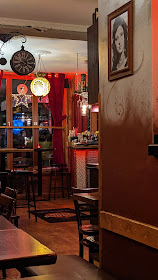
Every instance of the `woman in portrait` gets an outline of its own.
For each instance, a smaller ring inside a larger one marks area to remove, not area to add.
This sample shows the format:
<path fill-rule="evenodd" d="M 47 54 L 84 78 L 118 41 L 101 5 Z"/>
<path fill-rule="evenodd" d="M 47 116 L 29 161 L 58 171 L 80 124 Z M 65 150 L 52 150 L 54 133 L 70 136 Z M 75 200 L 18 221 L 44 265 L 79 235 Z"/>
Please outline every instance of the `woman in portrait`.
<path fill-rule="evenodd" d="M 112 56 L 113 54 L 112 61 L 112 71 L 120 70 L 128 66 L 128 28 L 125 20 L 121 17 L 120 16 L 116 18 L 113 25 L 112 36 Z"/>

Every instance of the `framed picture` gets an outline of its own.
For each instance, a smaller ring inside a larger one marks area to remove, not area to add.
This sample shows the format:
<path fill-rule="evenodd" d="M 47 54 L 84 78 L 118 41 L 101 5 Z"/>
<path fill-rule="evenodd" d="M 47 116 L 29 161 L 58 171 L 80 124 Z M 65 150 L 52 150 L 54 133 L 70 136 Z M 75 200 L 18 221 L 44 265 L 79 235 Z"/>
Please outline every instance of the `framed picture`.
<path fill-rule="evenodd" d="M 115 11 L 108 15 L 108 77 L 109 81 L 110 81 L 124 77 L 133 74 L 133 2 L 132 0 Z"/>

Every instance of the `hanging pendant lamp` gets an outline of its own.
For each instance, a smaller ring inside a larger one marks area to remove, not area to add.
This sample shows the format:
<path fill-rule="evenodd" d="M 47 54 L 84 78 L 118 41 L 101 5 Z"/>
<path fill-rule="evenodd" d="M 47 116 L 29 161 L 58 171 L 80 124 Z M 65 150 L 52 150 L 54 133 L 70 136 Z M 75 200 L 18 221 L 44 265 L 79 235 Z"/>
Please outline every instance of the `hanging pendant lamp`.
<path fill-rule="evenodd" d="M 50 85 L 49 81 L 45 78 L 43 78 L 45 77 L 40 75 L 42 74 L 38 72 L 36 75 L 38 76 L 31 82 L 31 90 L 34 95 L 40 98 L 44 97 L 45 96 L 49 93 L 50 89 Z"/>
<path fill-rule="evenodd" d="M 32 81 L 30 86 L 31 88 L 31 92 L 40 99 L 48 94 L 50 90 L 50 85 L 49 81 L 45 78 L 46 73 L 44 72 L 38 71 L 36 74 L 36 78 L 33 80 Z M 38 67 L 42 68 L 41 67 L 42 63 L 44 67 L 43 61 L 41 60 L 41 56 L 39 55 Z"/>

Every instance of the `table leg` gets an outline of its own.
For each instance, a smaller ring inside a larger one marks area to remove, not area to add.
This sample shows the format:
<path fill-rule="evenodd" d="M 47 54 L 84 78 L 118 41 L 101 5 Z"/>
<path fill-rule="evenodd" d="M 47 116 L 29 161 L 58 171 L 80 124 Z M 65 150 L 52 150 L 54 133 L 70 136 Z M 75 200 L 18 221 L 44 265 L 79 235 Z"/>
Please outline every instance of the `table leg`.
<path fill-rule="evenodd" d="M 5 170 L 5 156 L 6 154 L 5 153 L 1 153 L 0 157 L 1 155 L 1 166 L 0 171 L 4 172 Z M 6 178 L 2 178 L 1 181 L 1 189 L 4 190 L 5 190 L 6 184 Z"/>
<path fill-rule="evenodd" d="M 40 151 L 38 151 L 38 194 L 39 196 L 42 195 L 42 152 Z"/>
<path fill-rule="evenodd" d="M 5 171 L 5 153 L 1 153 L 1 167 L 0 171 Z"/>

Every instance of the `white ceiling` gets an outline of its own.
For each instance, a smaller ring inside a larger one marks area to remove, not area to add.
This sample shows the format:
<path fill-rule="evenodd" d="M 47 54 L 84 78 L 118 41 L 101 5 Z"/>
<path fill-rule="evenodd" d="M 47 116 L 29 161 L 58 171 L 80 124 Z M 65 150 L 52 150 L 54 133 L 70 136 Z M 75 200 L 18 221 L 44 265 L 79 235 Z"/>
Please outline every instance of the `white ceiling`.
<path fill-rule="evenodd" d="M 67 40 L 48 38 L 40 38 L 28 36 L 27 41 L 24 45 L 25 50 L 29 51 L 34 55 L 36 62 L 35 72 L 42 70 L 47 72 L 68 73 L 73 73 L 77 72 L 77 52 L 78 54 L 78 73 L 87 73 L 87 62 L 86 64 L 87 56 L 87 41 Z M 0 69 L 7 71 L 12 71 L 10 65 L 10 60 L 13 54 L 17 51 L 21 49 L 21 37 L 13 39 L 6 43 L 2 49 L 4 56 L 7 60 L 7 65 L 0 65 Z M 41 70 L 38 66 L 39 54 L 42 50 L 47 51 L 52 53 L 48 54 L 41 54 L 41 58 L 44 64 L 43 67 L 41 63 Z M 1 46 L 2 44 L 1 40 L 0 42 Z"/>
<path fill-rule="evenodd" d="M 42 21 L 46 22 L 63 23 L 68 24 L 81 25 L 90 26 L 92 22 L 92 14 L 97 6 L 97 0 L 43 0 L 45 1 L 39 0 L 29 0 L 25 1 L 19 0 L 0 0 L 0 17 L 7 18 L 22 19 L 27 20 Z"/>
<path fill-rule="evenodd" d="M 26 27 L 31 25 L 31 21 L 41 23 L 62 24 L 71 25 L 72 29 L 76 26 L 78 28 L 89 27 L 92 23 L 92 15 L 97 5 L 97 0 L 47 0 L 43 1 L 35 0 L 29 0 L 25 1 L 17 0 L 1 0 L 0 19 L 1 24 L 2 22 L 10 22 L 10 20 L 16 24 L 19 19 L 22 27 L 23 19 Z M 79 72 L 82 73 L 87 72 L 87 41 L 68 40 L 64 39 L 48 38 L 35 37 L 29 36 L 24 46 L 26 50 L 31 52 L 34 55 L 37 63 L 38 57 L 37 53 L 42 50 L 51 52 L 51 54 L 43 55 L 42 58 L 47 72 L 74 73 L 77 71 L 77 53 L 79 53 Z M 5 44 L 2 50 L 2 52 L 7 60 L 7 64 L 4 66 L 0 65 L 0 69 L 7 71 L 11 71 L 10 64 L 10 59 L 13 53 L 21 49 L 21 37 L 17 38 L 14 38 Z M 0 46 L 2 46 L 2 41 L 0 41 Z"/>

